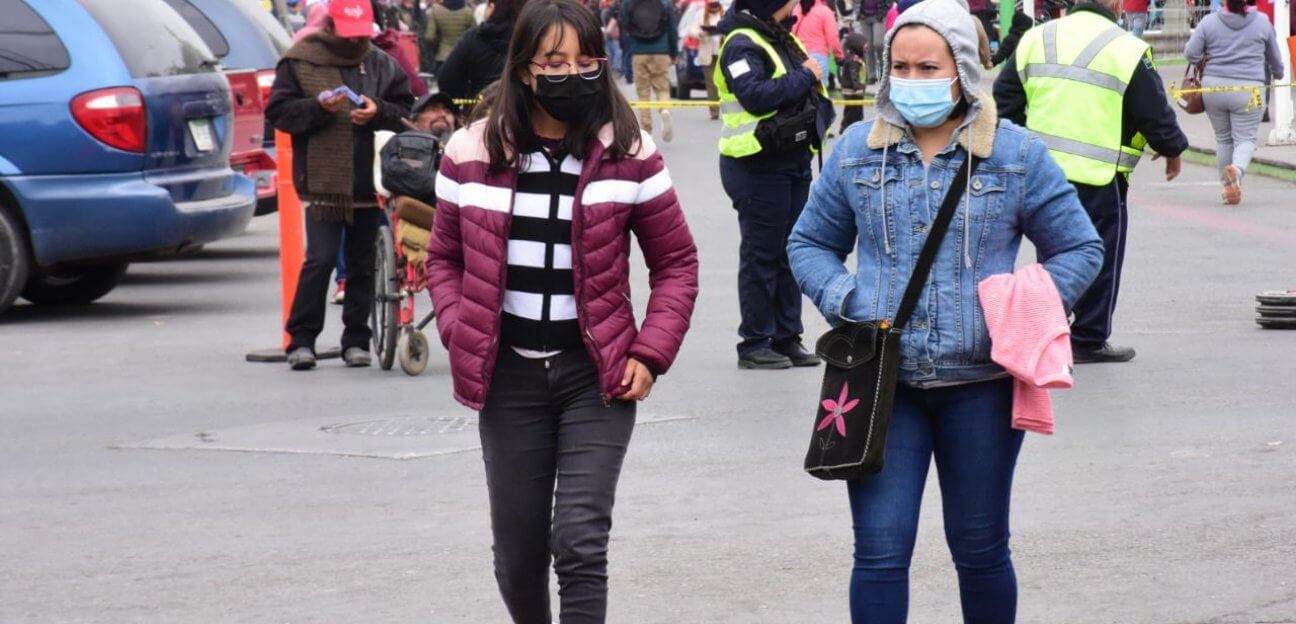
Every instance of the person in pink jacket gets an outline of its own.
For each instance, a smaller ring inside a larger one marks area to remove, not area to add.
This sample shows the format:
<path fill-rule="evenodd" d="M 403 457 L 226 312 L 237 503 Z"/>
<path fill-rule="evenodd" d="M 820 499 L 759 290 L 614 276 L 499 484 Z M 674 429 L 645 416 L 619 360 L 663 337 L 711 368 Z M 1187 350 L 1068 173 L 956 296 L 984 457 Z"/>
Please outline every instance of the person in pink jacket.
<path fill-rule="evenodd" d="M 833 10 L 821 0 L 800 0 L 800 4 L 794 12 L 797 21 L 793 28 L 793 33 L 804 45 L 810 57 L 818 63 L 821 69 L 820 79 L 826 87 L 830 76 L 829 65 L 829 53 L 835 59 L 842 59 L 844 54 L 841 44 L 837 20 Z"/>
<path fill-rule="evenodd" d="M 456 133 L 447 145 L 436 180 L 437 210 L 428 251 L 427 274 L 441 340 L 448 350 L 456 399 L 479 411 L 479 428 L 489 496 L 496 580 L 514 623 L 551 622 L 549 575 L 551 559 L 558 576 L 562 622 L 605 622 L 607 603 L 607 550 L 617 481 L 633 428 L 637 402 L 649 398 L 656 379 L 670 369 L 689 326 L 698 290 L 698 254 L 663 160 L 614 82 L 598 18 L 576 0 L 529 0 L 517 19 L 499 86 L 484 104 L 488 117 Z M 649 284 L 646 318 L 636 325 L 629 281 L 632 234 L 644 254 Z"/>

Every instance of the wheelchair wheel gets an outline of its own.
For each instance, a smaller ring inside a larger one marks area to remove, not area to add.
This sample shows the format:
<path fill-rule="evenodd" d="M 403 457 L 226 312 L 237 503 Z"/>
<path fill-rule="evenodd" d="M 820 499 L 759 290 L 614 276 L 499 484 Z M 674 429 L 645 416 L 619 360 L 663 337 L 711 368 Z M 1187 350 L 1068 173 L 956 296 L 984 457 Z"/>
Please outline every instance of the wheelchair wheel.
<path fill-rule="evenodd" d="M 383 370 L 390 370 L 394 364 L 399 330 L 399 304 L 401 299 L 400 278 L 397 268 L 392 230 L 388 225 L 381 225 L 375 243 L 375 265 L 374 286 L 375 290 L 371 318 L 375 353 Z"/>
<path fill-rule="evenodd" d="M 402 332 L 397 351 L 399 356 L 401 368 L 407 375 L 418 376 L 426 369 L 429 359 L 429 343 L 425 334 L 417 329 L 409 328 Z"/>

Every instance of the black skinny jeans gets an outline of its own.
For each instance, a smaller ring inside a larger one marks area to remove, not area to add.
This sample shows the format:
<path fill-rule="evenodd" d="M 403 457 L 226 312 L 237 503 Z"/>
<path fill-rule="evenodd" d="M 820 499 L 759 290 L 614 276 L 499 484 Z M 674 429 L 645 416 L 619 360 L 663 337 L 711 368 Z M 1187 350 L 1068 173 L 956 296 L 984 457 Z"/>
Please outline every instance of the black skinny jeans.
<path fill-rule="evenodd" d="M 346 233 L 345 257 L 347 268 L 347 285 L 343 311 L 344 330 L 341 341 L 342 348 L 358 347 L 369 351 L 372 334 L 369 319 L 374 293 L 375 243 L 382 216 L 379 208 L 359 208 L 354 211 L 353 224 L 315 221 L 308 214 L 305 219 L 307 246 L 306 258 L 301 270 L 286 330 L 291 337 L 288 351 L 301 347 L 315 348 L 316 339 L 324 326 L 330 278 L 337 263 L 338 250 L 345 229 Z"/>
<path fill-rule="evenodd" d="M 615 489 L 635 421 L 635 403 L 613 399 L 610 406 L 603 404 L 596 368 L 583 350 L 566 352 L 544 360 L 526 359 L 507 347 L 500 351 L 492 388 L 481 415 L 479 428 L 488 483 L 497 582 L 507 608 L 515 624 L 550 624 L 549 569 L 551 558 L 559 582 L 561 624 L 593 624 L 605 622 L 607 607 L 607 551 Z"/>

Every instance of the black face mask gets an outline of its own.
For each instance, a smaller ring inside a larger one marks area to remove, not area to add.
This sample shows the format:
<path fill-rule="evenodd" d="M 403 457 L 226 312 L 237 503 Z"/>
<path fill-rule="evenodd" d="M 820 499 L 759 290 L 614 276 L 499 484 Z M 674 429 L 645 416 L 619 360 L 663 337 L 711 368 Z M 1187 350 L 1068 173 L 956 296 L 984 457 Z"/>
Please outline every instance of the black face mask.
<path fill-rule="evenodd" d="M 602 78 L 586 79 L 581 75 L 570 75 L 562 82 L 554 83 L 542 76 L 535 76 L 534 96 L 542 108 L 558 121 L 570 122 L 588 113 L 593 103 L 592 98 L 601 94 L 603 90 Z"/>

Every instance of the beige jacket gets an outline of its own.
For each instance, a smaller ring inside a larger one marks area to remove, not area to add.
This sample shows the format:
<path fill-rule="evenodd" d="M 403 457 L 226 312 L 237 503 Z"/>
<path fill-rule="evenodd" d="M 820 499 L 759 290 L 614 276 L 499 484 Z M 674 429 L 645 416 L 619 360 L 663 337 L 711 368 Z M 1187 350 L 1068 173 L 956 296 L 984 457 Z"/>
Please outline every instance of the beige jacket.
<path fill-rule="evenodd" d="M 434 60 L 440 62 L 445 60 L 458 42 L 464 32 L 476 24 L 472 10 L 466 7 L 455 10 L 448 9 L 439 4 L 431 9 L 424 41 L 436 45 Z"/>

